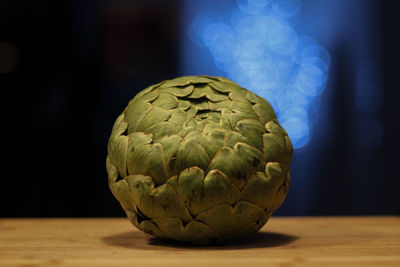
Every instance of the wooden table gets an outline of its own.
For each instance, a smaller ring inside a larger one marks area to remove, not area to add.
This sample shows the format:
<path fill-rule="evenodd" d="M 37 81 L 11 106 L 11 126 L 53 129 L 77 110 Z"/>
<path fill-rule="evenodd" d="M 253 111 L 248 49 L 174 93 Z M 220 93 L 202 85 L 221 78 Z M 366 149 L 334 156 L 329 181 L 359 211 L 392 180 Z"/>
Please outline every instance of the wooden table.
<path fill-rule="evenodd" d="M 124 218 L 60 219 L 0 219 L 0 266 L 18 266 L 25 267 L 48 266 L 198 266 L 206 267 L 219 266 L 372 266 L 400 266 L 400 217 L 388 216 L 390 217 L 273 217 L 259 233 L 238 240 L 223 246 L 189 246 L 179 243 L 149 238 L 135 228 Z"/>

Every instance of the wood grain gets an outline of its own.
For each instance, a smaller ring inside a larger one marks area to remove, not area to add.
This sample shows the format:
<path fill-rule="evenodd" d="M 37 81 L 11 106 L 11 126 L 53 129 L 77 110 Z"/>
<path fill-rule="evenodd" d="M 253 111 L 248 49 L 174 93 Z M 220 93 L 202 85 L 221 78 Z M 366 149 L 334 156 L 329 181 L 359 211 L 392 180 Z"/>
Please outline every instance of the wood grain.
<path fill-rule="evenodd" d="M 64 219 L 0 219 L 0 266 L 19 266 L 23 267 L 48 266 L 198 266 L 206 267 L 219 266 L 382 266 L 400 266 L 400 217 L 391 216 L 387 217 L 273 217 L 262 230 L 258 233 L 225 245 L 211 246 L 190 246 L 180 243 L 146 237 L 143 233 L 137 230 L 124 218 Z"/>

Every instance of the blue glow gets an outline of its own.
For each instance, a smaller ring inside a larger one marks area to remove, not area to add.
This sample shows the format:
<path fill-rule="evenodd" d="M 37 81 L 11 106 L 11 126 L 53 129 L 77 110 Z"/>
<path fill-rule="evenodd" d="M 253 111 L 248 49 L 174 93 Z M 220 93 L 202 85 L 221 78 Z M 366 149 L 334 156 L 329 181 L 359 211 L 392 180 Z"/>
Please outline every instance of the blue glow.
<path fill-rule="evenodd" d="M 189 36 L 193 43 L 199 46 L 208 49 L 218 69 L 224 73 L 227 77 L 267 99 L 275 109 L 279 120 L 289 134 L 295 149 L 303 147 L 309 142 L 313 125 L 308 115 L 317 108 L 312 104 L 324 90 L 330 63 L 330 56 L 327 50 L 310 37 L 300 35 L 291 23 L 290 19 L 301 11 L 301 0 L 237 0 L 237 6 L 227 13 L 221 14 L 210 12 L 201 13 L 196 16 L 189 27 Z"/>
<path fill-rule="evenodd" d="M 240 10 L 245 13 L 252 15 L 258 14 L 258 13 L 262 12 L 269 2 L 268 0 L 237 0 L 237 3 Z"/>
<path fill-rule="evenodd" d="M 309 125 L 308 121 L 305 121 L 300 119 L 294 118 L 292 118 L 282 122 L 282 125 L 286 130 L 287 131 L 291 133 L 291 139 L 296 140 L 297 144 L 297 147 L 302 147 L 306 145 L 308 143 L 309 139 Z"/>
<path fill-rule="evenodd" d="M 270 30 L 269 35 L 270 33 L 270 37 L 268 41 L 269 47 L 273 52 L 279 55 L 289 55 L 296 51 L 298 41 L 296 32 L 291 28 L 289 27 L 274 27 L 274 28 Z"/>
<path fill-rule="evenodd" d="M 200 15 L 195 18 L 191 25 L 189 29 L 189 36 L 193 43 L 194 43 L 199 46 L 204 46 L 203 39 L 202 40 L 205 31 L 208 26 L 214 21 L 213 17 L 217 15 L 212 12 L 204 12 L 206 13 Z"/>
<path fill-rule="evenodd" d="M 266 7 L 268 3 L 269 5 L 270 1 L 271 0 L 247 0 L 247 2 L 251 5 L 262 8 Z"/>
<path fill-rule="evenodd" d="M 279 16 L 286 17 L 291 17 L 295 15 L 300 11 L 301 1 L 302 0 L 272 0 L 272 8 L 275 14 Z"/>

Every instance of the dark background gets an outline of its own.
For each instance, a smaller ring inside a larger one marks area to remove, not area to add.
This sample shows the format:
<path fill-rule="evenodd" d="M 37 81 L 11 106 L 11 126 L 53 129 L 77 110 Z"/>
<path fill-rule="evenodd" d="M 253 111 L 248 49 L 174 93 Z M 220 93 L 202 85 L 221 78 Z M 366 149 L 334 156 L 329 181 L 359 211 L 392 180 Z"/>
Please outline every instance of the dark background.
<path fill-rule="evenodd" d="M 154 83 L 182 75 L 180 63 L 182 1 L 101 1 L 81 0 L 37 1 L 1 0 L 0 5 L 0 63 L 2 102 L 2 170 L 0 188 L 0 217 L 23 217 L 124 216 L 123 211 L 109 190 L 105 168 L 106 146 L 113 122 L 128 102 L 137 92 Z M 360 134 L 356 128 L 358 118 L 351 98 L 354 87 L 351 46 L 357 44 L 357 40 L 344 40 L 330 50 L 332 60 L 328 90 L 324 93 L 327 100 L 322 103 L 326 126 L 308 147 L 295 151 L 292 167 L 292 186 L 286 201 L 276 214 L 287 215 L 400 214 L 400 148 L 399 144 L 400 88 L 399 49 L 400 20 L 398 1 L 377 1 L 370 1 L 373 5 L 371 17 L 377 36 L 367 42 L 375 42 L 383 81 L 384 102 L 378 116 L 384 130 L 384 137 L 380 145 L 372 149 L 361 149 L 353 142 L 358 135 L 368 134 L 368 126 Z M 306 163 L 302 160 L 306 154 L 309 159 Z"/>

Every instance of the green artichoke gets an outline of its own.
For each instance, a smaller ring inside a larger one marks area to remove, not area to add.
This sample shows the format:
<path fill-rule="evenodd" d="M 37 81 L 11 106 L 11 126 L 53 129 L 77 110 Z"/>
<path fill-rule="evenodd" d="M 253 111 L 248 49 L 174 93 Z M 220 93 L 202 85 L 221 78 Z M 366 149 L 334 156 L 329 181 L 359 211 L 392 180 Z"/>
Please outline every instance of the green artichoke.
<path fill-rule="evenodd" d="M 270 104 L 264 99 L 225 78 L 202 76 L 185 76 L 150 86 L 135 96 L 115 122 L 108 145 L 107 167 L 109 187 L 122 206 L 131 222 L 139 229 L 153 236 L 197 243 L 226 240 L 244 234 L 258 231 L 267 221 L 275 210 L 282 204 L 287 194 L 290 183 L 289 167 L 293 151 L 291 142 L 286 132 L 280 125 Z"/>

